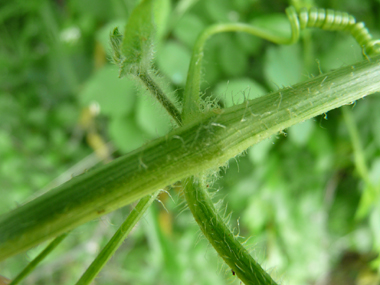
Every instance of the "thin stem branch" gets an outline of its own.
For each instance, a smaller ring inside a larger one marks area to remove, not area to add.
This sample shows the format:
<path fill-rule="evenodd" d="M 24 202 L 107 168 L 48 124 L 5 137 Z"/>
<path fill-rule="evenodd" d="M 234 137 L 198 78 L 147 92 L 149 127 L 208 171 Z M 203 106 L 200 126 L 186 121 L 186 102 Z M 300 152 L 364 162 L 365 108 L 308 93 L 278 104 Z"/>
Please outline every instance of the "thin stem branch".
<path fill-rule="evenodd" d="M 140 73 L 136 76 L 140 79 L 150 92 L 166 110 L 169 114 L 175 121 L 178 125 L 178 126 L 182 126 L 182 123 L 181 114 L 179 111 L 170 100 L 169 100 L 161 89 L 151 77 L 150 77 L 148 73 Z"/>
<path fill-rule="evenodd" d="M 359 220 L 367 216 L 372 206 L 379 200 L 380 194 L 380 187 L 373 184 L 370 179 L 369 175 L 369 171 L 367 166 L 363 147 L 360 138 L 359 132 L 356 125 L 351 111 L 348 106 L 343 106 L 342 111 L 343 117 L 347 127 L 351 141 L 353 149 L 354 157 L 354 161 L 356 169 L 359 175 L 364 182 L 366 186 L 362 195 L 361 196 L 358 208 L 356 212 L 355 217 Z"/>
<path fill-rule="evenodd" d="M 368 168 L 365 161 L 365 157 L 363 148 L 357 128 L 349 106 L 345 106 L 341 108 L 344 120 L 349 133 L 350 138 L 351 140 L 354 153 L 355 162 L 356 168 L 360 176 L 365 183 L 370 184 L 368 170 Z"/>
<path fill-rule="evenodd" d="M 121 245 L 127 236 L 136 224 L 141 218 L 150 206 L 156 199 L 160 191 L 156 191 L 156 192 L 141 199 L 139 202 L 116 232 L 111 239 L 84 273 L 76 284 L 77 285 L 86 285 L 91 283 L 91 282 L 97 275 L 116 251 Z"/>
<path fill-rule="evenodd" d="M 63 239 L 65 239 L 68 234 L 69 233 L 64 233 L 53 240 L 37 257 L 30 262 L 26 268 L 15 277 L 10 284 L 10 285 L 14 285 L 18 284 L 30 274 L 42 260 L 60 244 Z"/>

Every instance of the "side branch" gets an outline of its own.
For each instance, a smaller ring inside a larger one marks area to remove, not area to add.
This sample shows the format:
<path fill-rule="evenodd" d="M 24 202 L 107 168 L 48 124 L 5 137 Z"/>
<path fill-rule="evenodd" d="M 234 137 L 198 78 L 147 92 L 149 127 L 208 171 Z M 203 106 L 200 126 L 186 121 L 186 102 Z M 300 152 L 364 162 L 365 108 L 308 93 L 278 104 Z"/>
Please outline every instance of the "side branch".
<path fill-rule="evenodd" d="M 197 223 L 208 240 L 220 256 L 244 284 L 249 285 L 278 285 L 265 270 L 258 264 L 244 247 L 233 233 L 228 227 L 223 219 L 219 214 L 213 203 L 209 194 L 202 180 L 192 177 L 185 180 L 184 191 L 188 205 Z"/>
<path fill-rule="evenodd" d="M 166 110 L 173 119 L 174 119 L 178 126 L 182 126 L 182 122 L 181 115 L 179 111 L 171 101 L 169 100 L 161 89 L 154 81 L 149 75 L 148 73 L 141 73 L 136 76 L 142 81 L 142 82 L 150 92 L 159 102 Z"/>

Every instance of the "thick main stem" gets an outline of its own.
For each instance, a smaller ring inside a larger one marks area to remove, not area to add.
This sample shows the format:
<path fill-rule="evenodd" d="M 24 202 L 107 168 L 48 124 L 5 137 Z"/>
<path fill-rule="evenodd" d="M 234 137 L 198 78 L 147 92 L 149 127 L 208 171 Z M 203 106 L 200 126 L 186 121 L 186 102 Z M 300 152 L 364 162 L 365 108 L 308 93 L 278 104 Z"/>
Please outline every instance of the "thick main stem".
<path fill-rule="evenodd" d="M 369 94 L 380 91 L 380 56 L 364 61 L 352 66 L 344 67 L 311 79 L 307 81 L 227 109 L 213 111 L 193 123 L 177 129 L 165 136 L 150 142 L 127 155 L 72 179 L 66 183 L 0 217 L 0 261 L 19 252 L 25 251 L 43 241 L 56 236 L 80 225 L 139 199 L 177 181 L 213 168 L 217 168 L 252 145 L 279 132 L 297 123 L 355 101 Z"/>

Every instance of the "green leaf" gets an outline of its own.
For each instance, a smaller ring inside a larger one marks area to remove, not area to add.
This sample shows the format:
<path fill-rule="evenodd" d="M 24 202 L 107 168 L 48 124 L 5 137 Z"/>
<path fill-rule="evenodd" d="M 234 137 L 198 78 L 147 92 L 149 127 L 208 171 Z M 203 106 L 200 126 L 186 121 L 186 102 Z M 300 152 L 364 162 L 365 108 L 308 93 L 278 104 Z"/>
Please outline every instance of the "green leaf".
<path fill-rule="evenodd" d="M 143 0 L 132 12 L 126 26 L 122 44 L 121 53 L 123 57 L 120 67 L 120 75 L 122 76 L 128 74 L 136 74 L 141 70 L 145 70 L 149 69 L 153 53 L 153 44 L 155 31 L 153 15 L 154 0 Z"/>
<path fill-rule="evenodd" d="M 300 45 L 296 45 L 288 46 L 275 46 L 268 48 L 265 57 L 264 70 L 264 74 L 268 84 L 275 89 L 281 88 L 283 86 L 288 86 L 296 83 L 301 81 L 302 77 L 303 64 L 302 62 Z"/>
<path fill-rule="evenodd" d="M 136 121 L 139 127 L 151 135 L 151 138 L 155 138 L 166 134 L 170 131 L 171 127 L 170 119 L 164 111 L 163 109 L 158 106 L 157 102 L 153 101 L 152 97 L 144 96 L 139 96 L 136 108 Z"/>
<path fill-rule="evenodd" d="M 213 85 L 215 85 L 222 75 L 222 70 L 219 63 L 219 52 L 220 46 L 224 44 L 227 39 L 228 41 L 228 34 L 216 34 L 207 40 L 205 48 L 204 57 L 202 61 L 202 69 L 205 72 L 202 72 L 203 78 L 200 84 L 202 89 L 206 89 Z"/>
<path fill-rule="evenodd" d="M 231 80 L 227 82 L 222 82 L 217 85 L 214 90 L 214 93 L 225 102 L 225 106 L 228 107 L 241 103 L 245 100 L 249 99 L 250 100 L 254 99 L 266 94 L 266 89 L 253 80 L 249 78 L 241 78 L 237 79 Z"/>
<path fill-rule="evenodd" d="M 352 36 L 347 35 L 345 36 L 340 36 L 339 40 L 335 40 L 333 45 L 328 48 L 327 52 L 323 53 L 320 59 L 321 64 L 322 72 L 327 72 L 327 71 L 341 67 L 343 65 L 347 65 L 355 63 L 363 57 L 362 52 L 360 47 Z"/>
<path fill-rule="evenodd" d="M 248 205 L 244 212 L 244 214 L 242 218 L 245 225 L 253 232 L 259 232 L 266 224 L 270 218 L 271 206 L 269 202 L 261 199 L 255 195 L 249 199 Z"/>
<path fill-rule="evenodd" d="M 260 48 L 261 48 L 263 44 L 263 40 L 261 38 L 245 33 L 235 33 L 237 34 L 233 35 L 236 40 L 236 41 L 241 49 L 248 54 L 252 55 L 256 55 L 259 56 Z"/>
<path fill-rule="evenodd" d="M 171 1 L 169 0 L 155 0 L 154 5 L 155 3 L 154 10 L 154 20 L 156 27 L 157 31 L 156 32 L 156 37 L 157 41 L 161 39 L 164 35 L 166 31 L 168 23 L 168 19 L 171 12 Z"/>
<path fill-rule="evenodd" d="M 236 77 L 241 76 L 245 74 L 248 67 L 248 58 L 246 55 L 232 39 L 232 37 L 229 37 L 229 40 L 225 42 L 220 47 L 219 59 L 221 67 L 225 74 L 229 77 Z"/>
<path fill-rule="evenodd" d="M 250 25 L 251 24 L 258 27 L 263 28 L 269 32 L 267 33 L 272 33 L 285 38 L 290 38 L 291 36 L 291 27 L 289 21 L 289 20 L 285 14 L 271 14 L 269 15 L 265 15 L 257 17 L 256 17 L 250 21 Z"/>
<path fill-rule="evenodd" d="M 314 167 L 316 171 L 322 172 L 327 171 L 332 168 L 334 163 L 333 148 L 333 143 L 328 135 L 329 134 L 320 127 L 316 127 L 311 134 L 310 138 L 308 141 L 308 148 L 312 153 L 315 157 Z"/>
<path fill-rule="evenodd" d="M 124 59 L 121 52 L 121 47 L 123 39 L 123 37 L 118 28 L 117 26 L 116 28 L 114 28 L 110 35 L 110 40 L 112 55 L 112 62 L 117 65 L 121 67 L 123 65 L 123 61 Z M 119 76 L 121 76 L 121 72 L 120 70 Z"/>
<path fill-rule="evenodd" d="M 114 117 L 129 114 L 132 110 L 134 106 L 135 96 L 136 92 L 134 82 L 127 78 L 121 79 L 117 77 L 117 71 L 114 66 L 107 65 L 97 72 L 85 85 L 80 95 L 80 100 L 84 106 L 96 101 L 100 106 L 101 113 Z"/>
<path fill-rule="evenodd" d="M 69 129 L 73 126 L 77 124 L 80 113 L 80 111 L 77 106 L 73 105 L 69 103 L 63 103 L 62 105 L 61 103 L 59 109 L 56 110 L 55 119 L 61 124 L 59 125 L 65 128 Z M 46 116 L 46 112 L 41 112 L 40 108 L 35 110 L 38 110 L 40 114 L 45 114 L 45 116 L 43 116 L 39 115 L 39 117 L 45 118 Z"/>
<path fill-rule="evenodd" d="M 7 132 L 6 130 L 0 129 L 0 154 L 3 158 L 3 155 L 5 155 L 13 149 L 13 144 L 11 138 Z"/>
<path fill-rule="evenodd" d="M 251 1 L 243 0 L 233 0 L 235 1 L 231 1 L 234 9 L 235 9 L 241 13 L 246 13 L 246 11 L 251 11 L 253 7 L 255 0 L 249 0 Z"/>
<path fill-rule="evenodd" d="M 179 39 L 182 43 L 186 44 L 187 46 L 191 48 L 193 47 L 196 40 L 200 33 L 204 30 L 205 26 L 205 25 L 200 18 L 195 15 L 191 14 L 185 14 L 179 21 L 176 25 L 173 31 L 175 37 Z"/>
<path fill-rule="evenodd" d="M 313 121 L 314 120 L 308 120 L 304 122 L 296 125 L 295 125 L 288 129 L 289 138 L 292 142 L 298 146 L 304 146 L 308 141 L 314 129 L 315 125 Z"/>
<path fill-rule="evenodd" d="M 291 5 L 295 7 L 297 9 L 301 9 L 299 8 L 305 7 L 309 8 L 315 6 L 316 6 L 314 2 L 314 0 L 291 0 L 289 5 Z"/>
<path fill-rule="evenodd" d="M 88 16 L 86 17 L 92 17 L 99 20 L 104 20 L 110 18 L 112 14 L 111 11 L 112 11 L 111 7 L 112 3 L 111 1 L 95 0 L 83 0 L 81 1 L 69 1 L 68 4 L 72 13 L 81 15 L 83 14 Z"/>
<path fill-rule="evenodd" d="M 115 52 L 115 48 L 117 48 L 117 52 L 121 51 L 120 50 L 121 45 L 122 41 L 122 35 L 124 32 L 125 19 L 120 19 L 112 21 L 106 24 L 100 29 L 96 32 L 96 40 L 99 41 L 103 48 L 107 53 L 107 56 L 111 56 L 111 53 Z M 121 41 L 119 40 L 115 42 L 114 40 L 114 36 L 118 37 Z M 115 27 L 118 27 L 117 30 L 120 34 L 115 33 Z M 118 43 L 118 45 L 113 45 L 114 43 Z M 111 42 L 111 50 L 110 47 L 110 40 Z M 111 35 L 110 34 L 110 30 L 111 32 L 112 30 Z"/>
<path fill-rule="evenodd" d="M 271 137 L 270 139 L 264 140 L 254 145 L 250 148 L 248 150 L 248 154 L 250 161 L 251 161 L 256 164 L 260 164 L 266 161 L 268 155 L 270 151 L 274 144 L 273 140 Z"/>
<path fill-rule="evenodd" d="M 160 68 L 161 72 L 169 77 L 173 84 L 180 85 L 184 85 L 186 80 L 187 73 L 190 62 L 191 55 L 189 50 L 180 44 L 176 42 L 172 41 L 168 41 L 157 54 L 157 63 Z"/>
<path fill-rule="evenodd" d="M 210 16 L 213 21 L 218 22 L 230 22 L 231 11 L 233 10 L 232 4 L 231 2 L 233 1 L 225 0 L 209 0 L 205 2 L 206 9 L 208 16 Z M 233 14 L 237 14 L 236 12 Z"/>
<path fill-rule="evenodd" d="M 133 119 L 129 117 L 115 117 L 111 119 L 109 126 L 109 132 L 110 136 L 117 147 L 119 149 L 124 152 L 128 152 L 135 149 L 139 147 L 149 139 L 149 136 L 145 133 L 138 127 Z"/>

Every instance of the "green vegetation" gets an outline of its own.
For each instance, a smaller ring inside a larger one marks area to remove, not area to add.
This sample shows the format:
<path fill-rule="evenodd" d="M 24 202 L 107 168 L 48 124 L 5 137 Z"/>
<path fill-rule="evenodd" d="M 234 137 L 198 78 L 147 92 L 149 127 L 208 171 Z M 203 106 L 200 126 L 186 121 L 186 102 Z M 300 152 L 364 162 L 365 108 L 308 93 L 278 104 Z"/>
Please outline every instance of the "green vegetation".
<path fill-rule="evenodd" d="M 350 33 L 306 29 L 300 35 L 296 21 L 296 11 L 286 6 L 305 7 L 316 6 L 312 1 L 291 1 L 284 3 L 242 0 L 172 1 L 167 0 L 119 1 L 73 1 L 54 3 L 42 0 L 30 2 L 10 2 L 0 9 L 1 110 L 0 155 L 2 159 L 0 215 L 0 274 L 14 279 L 30 261 L 35 260 L 18 276 L 25 276 L 56 244 L 61 243 L 25 280 L 25 284 L 76 284 L 88 284 L 100 270 L 95 284 L 239 284 L 240 280 L 247 284 L 312 284 L 326 280 L 332 284 L 378 284 L 380 265 L 380 172 L 380 102 L 378 95 L 364 96 L 380 91 L 378 42 L 371 38 L 366 29 L 347 15 L 314 10 L 335 18 L 334 25 L 325 25 L 313 20 L 314 11 L 300 13 L 301 26 L 315 26 L 328 30 L 346 30 Z M 365 21 L 372 34 L 376 35 L 378 1 L 321 1 L 320 6 L 345 11 Z M 68 182 L 41 196 L 43 192 L 68 180 Z M 58 236 L 45 250 L 46 243 L 30 248 Z M 99 255 L 86 273 L 82 275 L 101 250 Z M 153 202 L 158 194 L 162 205 Z M 139 227 L 132 229 L 140 218 Z"/>

